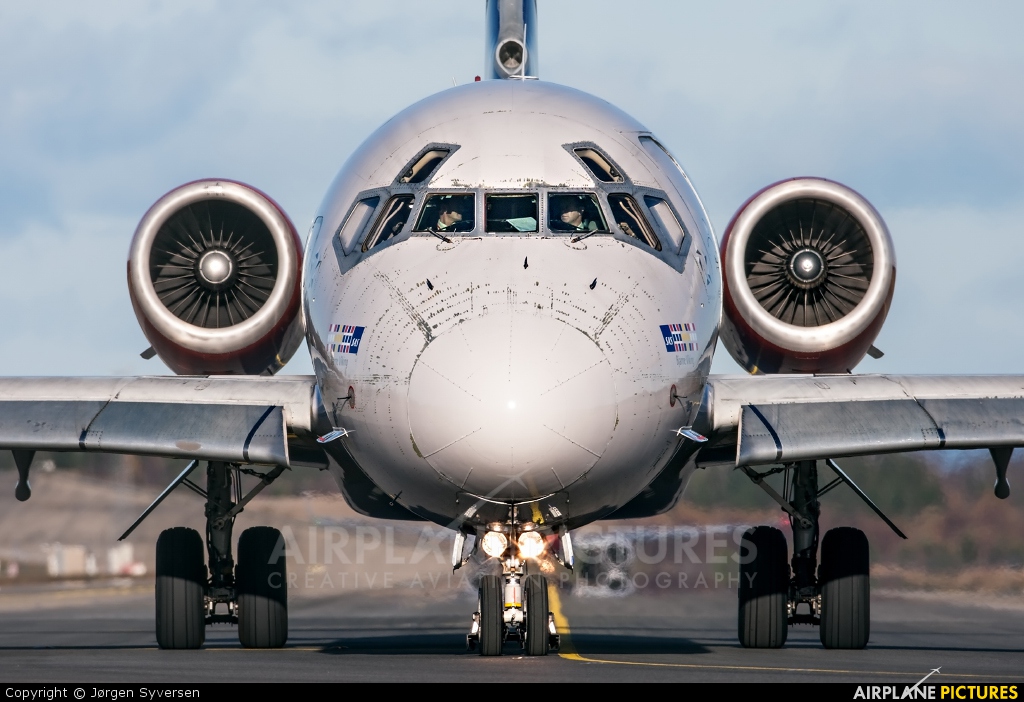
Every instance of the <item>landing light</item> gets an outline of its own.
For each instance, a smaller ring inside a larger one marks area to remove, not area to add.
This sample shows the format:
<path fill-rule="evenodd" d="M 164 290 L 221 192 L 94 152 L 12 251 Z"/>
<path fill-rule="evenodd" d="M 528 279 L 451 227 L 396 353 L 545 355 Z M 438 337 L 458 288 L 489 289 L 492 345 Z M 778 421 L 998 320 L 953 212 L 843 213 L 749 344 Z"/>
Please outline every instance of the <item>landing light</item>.
<path fill-rule="evenodd" d="M 544 540 L 541 534 L 532 530 L 531 532 L 526 532 L 520 535 L 517 542 L 520 554 L 524 559 L 535 558 L 543 553 L 545 546 Z"/>
<path fill-rule="evenodd" d="M 507 404 L 508 409 L 513 410 L 516 408 L 516 404 L 514 400 L 510 400 Z"/>
<path fill-rule="evenodd" d="M 488 556 L 497 558 L 501 556 L 505 551 L 508 545 L 508 540 L 504 534 L 494 531 L 490 531 L 484 535 L 481 543 L 481 547 Z"/>

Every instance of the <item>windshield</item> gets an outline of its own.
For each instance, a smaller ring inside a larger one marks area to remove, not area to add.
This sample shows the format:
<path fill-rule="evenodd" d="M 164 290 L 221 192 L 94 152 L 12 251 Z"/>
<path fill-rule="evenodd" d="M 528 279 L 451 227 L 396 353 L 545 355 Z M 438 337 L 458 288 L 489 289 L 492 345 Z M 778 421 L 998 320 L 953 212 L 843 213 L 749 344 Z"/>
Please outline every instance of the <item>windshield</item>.
<path fill-rule="evenodd" d="M 615 222 L 624 234 L 639 240 L 656 250 L 661 250 L 661 245 L 634 198 L 626 194 L 608 194 L 608 202 Z"/>
<path fill-rule="evenodd" d="M 538 232 L 538 198 L 534 193 L 526 195 L 488 195 L 486 199 L 486 231 L 495 233 Z"/>
<path fill-rule="evenodd" d="M 468 232 L 473 230 L 475 226 L 475 194 L 435 194 L 428 197 L 423 207 L 414 231 L 420 232 L 431 231 L 440 233 L 449 232 Z"/>
<path fill-rule="evenodd" d="M 391 198 L 386 204 L 381 213 L 373 230 L 364 242 L 363 251 L 368 250 L 399 234 L 404 227 L 410 215 L 414 198 L 412 195 L 399 195 Z"/>
<path fill-rule="evenodd" d="M 607 228 L 595 195 L 591 193 L 554 193 L 548 195 L 548 229 L 553 232 L 571 232 L 576 233 L 599 232 L 608 232 Z"/>

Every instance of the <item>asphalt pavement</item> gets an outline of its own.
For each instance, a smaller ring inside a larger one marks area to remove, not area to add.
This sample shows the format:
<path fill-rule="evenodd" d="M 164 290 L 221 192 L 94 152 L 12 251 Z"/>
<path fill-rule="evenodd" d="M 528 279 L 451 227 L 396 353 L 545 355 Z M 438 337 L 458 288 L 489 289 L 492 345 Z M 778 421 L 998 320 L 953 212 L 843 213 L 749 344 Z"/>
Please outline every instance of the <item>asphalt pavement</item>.
<path fill-rule="evenodd" d="M 153 632 L 153 593 L 151 581 L 4 587 L 0 592 L 0 680 L 10 682 L 393 681 L 574 681 L 847 682 L 881 684 L 913 684 L 933 669 L 941 668 L 930 682 L 968 684 L 1024 681 L 1024 597 L 996 598 L 911 592 L 875 592 L 870 645 L 864 651 L 828 651 L 821 648 L 816 627 L 793 626 L 786 646 L 778 650 L 745 650 L 737 644 L 735 591 L 727 588 L 680 591 L 675 589 L 618 596 L 600 596 L 563 589 L 555 591 L 551 603 L 563 635 L 562 650 L 544 657 L 525 657 L 517 642 L 507 642 L 503 656 L 489 659 L 467 651 L 464 643 L 476 597 L 467 587 L 442 587 L 428 580 L 425 584 L 294 593 L 290 605 L 290 636 L 286 649 L 249 651 L 240 647 L 233 626 L 209 626 L 205 648 L 195 651 L 160 651 Z"/>

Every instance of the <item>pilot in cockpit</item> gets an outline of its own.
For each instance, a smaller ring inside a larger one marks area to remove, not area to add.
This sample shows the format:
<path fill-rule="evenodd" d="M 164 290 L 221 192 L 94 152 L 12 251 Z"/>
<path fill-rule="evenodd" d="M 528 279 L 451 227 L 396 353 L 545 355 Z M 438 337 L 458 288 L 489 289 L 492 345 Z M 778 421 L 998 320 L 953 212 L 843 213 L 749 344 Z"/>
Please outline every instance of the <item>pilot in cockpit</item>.
<path fill-rule="evenodd" d="M 603 224 L 593 218 L 590 211 L 594 206 L 588 207 L 587 196 L 574 194 L 558 195 L 552 194 L 549 198 L 549 228 L 554 231 L 588 232 L 603 229 Z"/>
<path fill-rule="evenodd" d="M 458 224 L 463 221 L 464 217 L 458 202 L 449 199 L 440 209 L 436 227 L 437 232 L 442 232 L 455 229 Z"/>
<path fill-rule="evenodd" d="M 474 194 L 436 194 L 429 196 L 421 214 L 415 231 L 433 231 L 437 233 L 467 232 L 474 228 Z"/>

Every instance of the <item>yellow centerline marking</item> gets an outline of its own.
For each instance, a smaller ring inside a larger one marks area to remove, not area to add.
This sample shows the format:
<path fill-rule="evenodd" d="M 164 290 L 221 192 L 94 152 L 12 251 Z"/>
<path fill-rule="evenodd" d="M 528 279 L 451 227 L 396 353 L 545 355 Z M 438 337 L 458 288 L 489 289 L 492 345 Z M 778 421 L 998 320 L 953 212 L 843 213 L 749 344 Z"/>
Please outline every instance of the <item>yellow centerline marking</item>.
<path fill-rule="evenodd" d="M 331 650 L 339 648 L 335 646 L 325 647 L 312 647 L 286 646 L 279 648 L 265 648 L 267 649 L 255 648 L 236 647 L 221 645 L 210 647 L 204 646 L 202 650 L 214 652 L 282 652 L 294 651 L 317 652 L 322 652 L 326 650 Z"/>
<path fill-rule="evenodd" d="M 556 628 L 560 634 L 560 649 L 558 655 L 563 659 L 582 662 L 619 665 L 692 669 L 815 673 L 869 675 L 914 676 L 916 672 L 904 672 L 784 667 L 724 665 L 630 661 L 594 658 L 582 655 L 576 650 L 572 640 L 569 622 L 562 610 L 558 587 L 551 587 L 549 591 L 549 605 L 554 618 Z M 1003 679 L 1004 676 L 990 675 L 939 673 L 938 675 L 957 679 L 966 678 Z"/>

